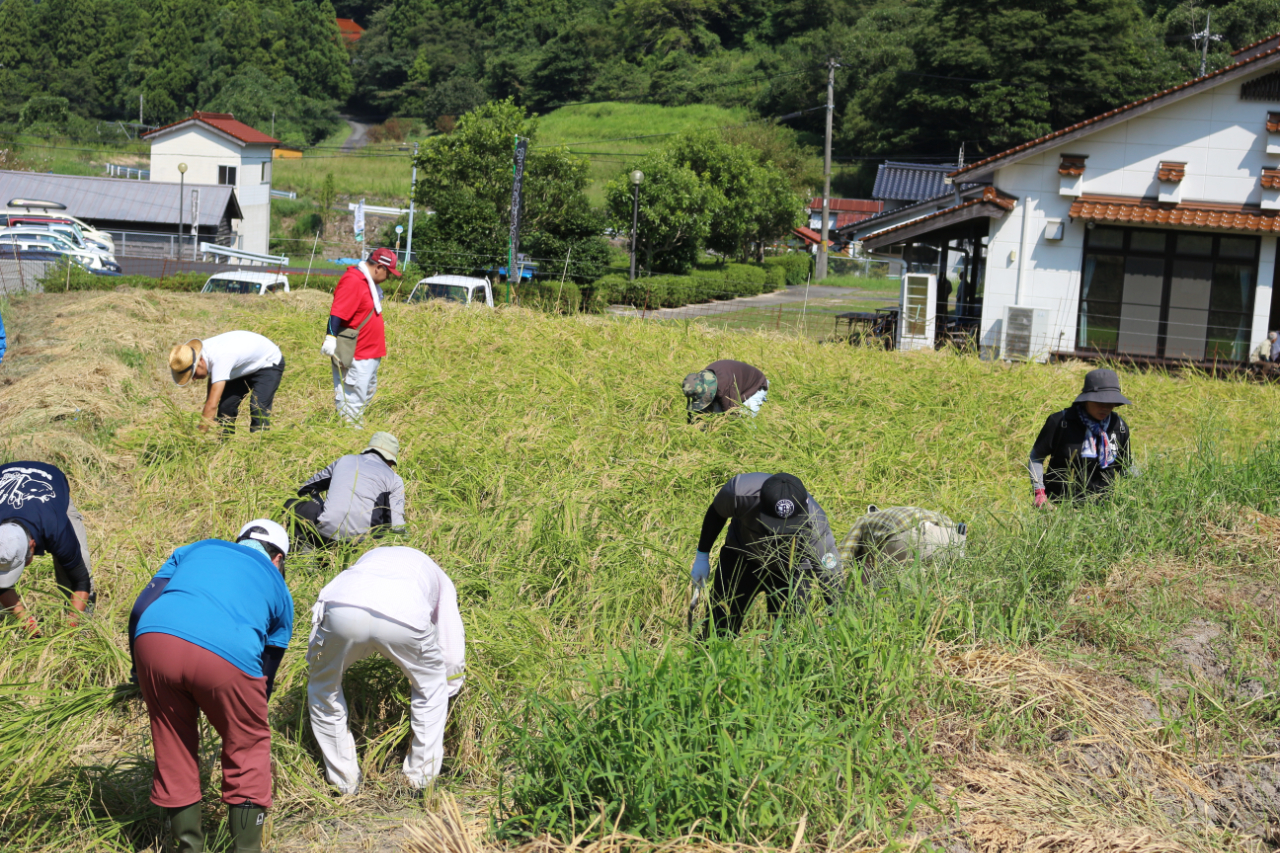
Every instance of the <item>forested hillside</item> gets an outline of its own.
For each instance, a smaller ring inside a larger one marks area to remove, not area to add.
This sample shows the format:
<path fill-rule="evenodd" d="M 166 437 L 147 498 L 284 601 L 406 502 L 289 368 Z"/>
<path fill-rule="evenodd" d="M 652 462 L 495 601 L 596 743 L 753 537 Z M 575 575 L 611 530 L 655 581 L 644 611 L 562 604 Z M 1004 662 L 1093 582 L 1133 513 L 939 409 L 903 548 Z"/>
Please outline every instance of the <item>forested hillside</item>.
<path fill-rule="evenodd" d="M 194 108 L 230 111 L 259 126 L 276 117 L 277 132 L 294 142 L 315 142 L 333 128 L 340 109 L 371 116 L 455 117 L 483 102 L 510 97 L 537 114 L 568 103 L 610 100 L 676 105 L 701 103 L 747 108 L 805 131 L 820 129 L 827 57 L 836 57 L 837 157 L 953 156 L 962 142 L 973 157 L 1033 136 L 1198 74 L 1206 13 L 1213 14 L 1208 69 L 1229 63 L 1231 50 L 1280 30 L 1280 0 L 1235 0 L 1219 3 L 1117 0 L 466 0 L 1 0 L 0 5 L 0 117 L 12 125 L 47 123 L 75 134 L 90 133 L 82 119 L 137 119 L 141 95 L 145 123 L 170 122 Z M 368 29 L 354 47 L 342 44 L 333 17 L 352 17 Z"/>

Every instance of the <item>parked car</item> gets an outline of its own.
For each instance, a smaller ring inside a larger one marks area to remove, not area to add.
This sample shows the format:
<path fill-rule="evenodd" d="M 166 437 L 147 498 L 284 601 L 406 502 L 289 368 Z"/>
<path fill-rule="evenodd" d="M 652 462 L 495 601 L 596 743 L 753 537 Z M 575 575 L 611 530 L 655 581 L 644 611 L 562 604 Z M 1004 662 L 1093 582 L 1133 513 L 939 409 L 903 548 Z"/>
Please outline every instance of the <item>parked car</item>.
<path fill-rule="evenodd" d="M 115 272 L 121 272 L 119 265 L 109 256 L 104 253 L 79 248 L 65 235 L 47 229 L 35 228 L 28 225 L 12 228 L 0 228 L 0 243 L 21 251 L 40 250 L 51 251 L 70 256 L 90 269 L 103 269 Z"/>
<path fill-rule="evenodd" d="M 212 275 L 203 286 L 201 293 L 226 293 L 252 295 L 264 295 L 278 292 L 289 293 L 288 275 L 282 273 L 244 271 L 227 271 Z"/>
<path fill-rule="evenodd" d="M 99 254 L 111 262 L 115 262 L 112 250 L 105 245 L 87 238 L 76 224 L 68 221 L 18 222 L 12 220 L 8 226 L 0 226 L 0 233 L 6 230 L 12 229 L 42 233 L 56 233 L 67 239 L 74 247 L 82 251 L 87 251 Z"/>
<path fill-rule="evenodd" d="M 70 257 L 70 261 L 93 275 L 118 276 L 123 275 L 120 271 L 86 266 L 82 259 L 56 251 L 45 248 L 39 248 L 24 250 L 20 248 L 15 249 L 10 243 L 0 243 L 0 260 L 17 260 L 21 262 L 58 262 Z"/>
<path fill-rule="evenodd" d="M 76 219 L 62 216 L 0 213 L 0 227 L 10 227 L 28 225 L 49 226 L 57 230 L 74 233 L 78 240 L 114 255 L 114 240 L 108 233 L 85 227 Z"/>
<path fill-rule="evenodd" d="M 13 199 L 9 201 L 7 212 L 1 213 L 0 226 L 8 226 L 7 217 L 30 218 L 43 218 L 65 220 L 76 224 L 88 238 L 105 245 L 114 254 L 114 239 L 106 232 L 98 229 L 79 218 L 65 212 L 65 205 L 56 202 L 22 199 Z M 20 213 L 16 208 L 22 208 Z"/>
<path fill-rule="evenodd" d="M 493 308 L 492 288 L 486 279 L 455 275 L 437 275 L 421 279 L 411 292 L 407 301 L 411 303 L 437 299 L 470 305 L 479 303 Z"/>

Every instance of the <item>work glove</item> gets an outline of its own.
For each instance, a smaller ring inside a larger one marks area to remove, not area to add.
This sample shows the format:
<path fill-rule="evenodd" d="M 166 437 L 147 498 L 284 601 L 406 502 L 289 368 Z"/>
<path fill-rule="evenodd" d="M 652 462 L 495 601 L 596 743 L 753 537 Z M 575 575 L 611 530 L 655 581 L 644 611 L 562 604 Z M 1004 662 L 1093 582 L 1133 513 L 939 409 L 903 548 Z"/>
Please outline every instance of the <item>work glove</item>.
<path fill-rule="evenodd" d="M 1042 508 L 1047 502 L 1047 494 L 1044 488 L 1034 490 L 1033 506 L 1036 508 Z"/>
<path fill-rule="evenodd" d="M 691 579 L 694 585 L 700 588 L 704 586 L 710 574 L 709 552 L 697 552 L 691 568 Z"/>
<path fill-rule="evenodd" d="M 337 344 L 336 337 L 332 335 L 326 335 L 323 343 L 321 349 L 323 355 L 331 357 L 336 353 L 336 346 Z"/>

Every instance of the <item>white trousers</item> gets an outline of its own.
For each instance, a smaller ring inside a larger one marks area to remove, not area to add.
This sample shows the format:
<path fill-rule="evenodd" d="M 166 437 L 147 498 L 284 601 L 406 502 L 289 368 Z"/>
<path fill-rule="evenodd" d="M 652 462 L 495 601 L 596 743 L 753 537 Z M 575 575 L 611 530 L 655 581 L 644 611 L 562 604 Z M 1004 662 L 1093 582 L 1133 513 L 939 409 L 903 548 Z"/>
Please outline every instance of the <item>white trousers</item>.
<path fill-rule="evenodd" d="M 411 628 L 359 607 L 328 603 L 313 611 L 313 627 L 307 657 L 309 663 L 308 704 L 313 733 L 321 749 L 329 781 L 345 794 L 355 793 L 361 779 L 354 740 L 348 727 L 349 714 L 342 683 L 344 672 L 355 663 L 378 652 L 393 662 L 408 678 L 411 691 L 411 728 L 414 736 L 402 769 L 413 787 L 423 787 L 439 774 L 443 756 L 443 738 L 447 714 L 448 692 L 444 663 L 434 626 L 424 630 Z"/>
<path fill-rule="evenodd" d="M 335 364 L 331 366 L 334 386 L 335 410 L 350 424 L 358 426 L 362 423 L 363 411 L 375 393 L 380 359 L 356 359 L 345 372 L 341 372 Z"/>

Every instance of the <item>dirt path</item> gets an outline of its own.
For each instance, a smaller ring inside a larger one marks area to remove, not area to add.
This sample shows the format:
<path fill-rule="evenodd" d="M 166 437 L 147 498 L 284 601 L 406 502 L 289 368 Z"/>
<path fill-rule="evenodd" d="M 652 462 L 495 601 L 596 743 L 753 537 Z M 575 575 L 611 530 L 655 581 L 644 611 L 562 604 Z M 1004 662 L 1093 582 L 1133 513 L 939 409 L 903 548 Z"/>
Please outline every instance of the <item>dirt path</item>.
<path fill-rule="evenodd" d="M 365 146 L 368 140 L 367 133 L 370 125 L 356 121 L 350 118 L 343 118 L 352 129 L 352 133 L 343 144 L 341 150 L 348 152 L 357 150 Z"/>

